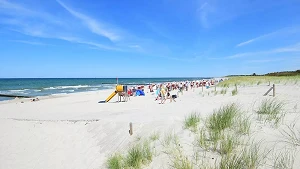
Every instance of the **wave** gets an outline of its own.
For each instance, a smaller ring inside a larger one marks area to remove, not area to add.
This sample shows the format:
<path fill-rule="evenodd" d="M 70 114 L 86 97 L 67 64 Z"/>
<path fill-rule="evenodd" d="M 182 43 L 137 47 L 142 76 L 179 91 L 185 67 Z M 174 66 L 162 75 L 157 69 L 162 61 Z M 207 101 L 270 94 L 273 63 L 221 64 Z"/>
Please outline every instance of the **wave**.
<path fill-rule="evenodd" d="M 60 89 L 72 89 L 87 88 L 92 86 L 86 85 L 78 85 L 76 86 L 60 86 L 52 87 L 42 88 L 45 90 L 54 90 L 57 89 L 55 90 Z"/>

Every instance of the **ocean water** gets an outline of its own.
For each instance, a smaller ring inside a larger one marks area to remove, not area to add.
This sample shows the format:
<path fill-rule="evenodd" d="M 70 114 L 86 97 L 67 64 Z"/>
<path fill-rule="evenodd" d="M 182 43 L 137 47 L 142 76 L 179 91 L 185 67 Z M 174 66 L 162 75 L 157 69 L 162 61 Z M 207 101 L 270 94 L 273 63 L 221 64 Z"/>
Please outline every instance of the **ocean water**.
<path fill-rule="evenodd" d="M 43 96 L 59 94 L 65 94 L 77 92 L 94 91 L 99 90 L 110 89 L 114 89 L 117 82 L 116 78 L 10 78 L 0 79 L 0 94 L 14 95 L 29 96 L 35 97 L 36 96 Z M 152 83 L 158 83 L 179 81 L 194 80 L 209 78 L 210 77 L 199 77 L 197 78 L 119 78 L 117 83 L 124 85 L 146 85 Z M 11 99 L 6 97 L 0 97 L 0 101 Z"/>

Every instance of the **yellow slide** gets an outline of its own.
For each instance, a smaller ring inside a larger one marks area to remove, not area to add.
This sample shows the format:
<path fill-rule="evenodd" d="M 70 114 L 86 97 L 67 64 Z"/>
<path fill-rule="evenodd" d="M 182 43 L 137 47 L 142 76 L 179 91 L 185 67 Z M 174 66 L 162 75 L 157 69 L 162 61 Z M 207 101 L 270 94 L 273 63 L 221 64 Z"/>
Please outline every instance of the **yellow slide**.
<path fill-rule="evenodd" d="M 115 91 L 104 101 L 107 102 L 109 101 L 119 92 Z"/>
<path fill-rule="evenodd" d="M 98 103 L 106 103 L 110 101 L 117 93 L 122 92 L 127 92 L 127 86 L 119 85 L 118 86 L 117 84 L 116 89 L 111 95 L 109 95 L 105 101 L 101 101 Z"/>

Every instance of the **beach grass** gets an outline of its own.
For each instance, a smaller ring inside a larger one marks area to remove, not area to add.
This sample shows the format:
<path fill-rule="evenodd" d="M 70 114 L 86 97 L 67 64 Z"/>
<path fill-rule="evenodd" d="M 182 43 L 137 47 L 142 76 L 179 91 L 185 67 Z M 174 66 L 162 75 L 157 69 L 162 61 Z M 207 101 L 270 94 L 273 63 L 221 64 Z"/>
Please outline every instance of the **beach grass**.
<path fill-rule="evenodd" d="M 288 151 L 284 151 L 282 152 L 281 152 L 275 155 L 274 162 L 272 167 L 275 169 L 293 169 L 293 167 L 295 159 L 295 155 Z"/>
<path fill-rule="evenodd" d="M 180 154 L 176 155 L 172 161 L 172 163 L 171 167 L 175 169 L 193 169 L 193 167 L 192 163 L 187 157 L 182 155 L 183 154 Z"/>
<path fill-rule="evenodd" d="M 293 125 L 286 125 L 286 128 L 285 129 L 281 129 L 280 132 L 282 137 L 282 141 L 294 146 L 300 146 L 300 128 L 296 128 L 295 124 L 291 124 Z"/>
<path fill-rule="evenodd" d="M 107 167 L 110 169 L 120 169 L 127 168 L 140 169 L 142 166 L 143 165 L 152 161 L 153 153 L 150 143 L 148 140 L 145 140 L 141 143 L 136 144 L 132 146 L 131 146 L 125 156 L 123 156 L 120 154 L 115 154 L 109 158 L 108 157 L 107 163 Z"/>
<path fill-rule="evenodd" d="M 256 111 L 259 116 L 260 119 L 263 119 L 267 121 L 273 121 L 275 125 L 278 125 L 280 121 L 284 116 L 283 107 L 284 109 L 284 102 L 276 100 L 277 99 L 266 99 L 262 101 L 260 106 L 259 106 L 257 111 Z"/>
<path fill-rule="evenodd" d="M 234 96 L 238 94 L 238 90 L 236 88 L 231 91 L 233 97 Z"/>
<path fill-rule="evenodd" d="M 260 151 L 260 143 L 254 143 L 247 147 L 244 147 L 243 150 L 234 152 L 235 153 L 229 153 L 223 156 L 222 155 L 221 161 L 218 168 L 223 169 L 246 169 L 244 168 L 251 169 L 255 169 L 262 165 L 265 158 L 268 152 L 265 151 L 263 152 Z"/>
<path fill-rule="evenodd" d="M 108 169 L 123 169 L 124 167 L 123 158 L 121 154 L 115 154 L 109 158 L 107 164 Z"/>
<path fill-rule="evenodd" d="M 185 116 L 184 124 L 184 128 L 189 129 L 192 131 L 196 131 L 198 125 L 200 121 L 200 115 L 197 113 L 195 112 L 191 114 L 186 117 Z"/>
<path fill-rule="evenodd" d="M 196 142 L 197 146 L 198 146 L 205 150 L 205 151 L 209 150 L 210 144 L 210 140 L 208 140 L 207 133 L 206 134 L 206 130 L 204 127 L 200 129 L 196 136 Z"/>
<path fill-rule="evenodd" d="M 125 160 L 125 165 L 126 167 L 138 169 L 141 168 L 142 165 L 148 163 L 146 162 L 151 162 L 152 160 L 153 153 L 151 149 L 150 144 L 148 141 L 144 141 L 142 144 L 138 144 L 131 147 L 128 152 L 127 156 Z"/>
<path fill-rule="evenodd" d="M 251 123 L 250 118 L 245 116 L 245 115 L 240 114 L 240 115 L 237 116 L 235 120 L 235 130 L 238 134 L 245 135 L 249 135 L 251 127 Z"/>
<path fill-rule="evenodd" d="M 213 131 L 220 131 L 224 130 L 224 129 L 232 126 L 234 118 L 239 112 L 240 111 L 238 106 L 234 103 L 232 103 L 224 106 L 217 110 L 215 110 L 213 114 L 208 118 L 207 125 L 208 128 Z"/>
<path fill-rule="evenodd" d="M 160 133 L 158 132 L 154 132 L 150 135 L 149 139 L 150 137 L 150 140 L 155 141 L 159 139 L 160 135 Z"/>
<path fill-rule="evenodd" d="M 268 84 L 283 84 L 287 83 L 294 84 L 299 84 L 300 79 L 300 75 L 295 75 L 297 76 L 240 76 L 228 77 L 228 80 L 225 80 L 219 83 L 218 86 L 223 87 L 228 87 L 236 85 L 250 85 L 257 84 L 255 85 Z"/>
<path fill-rule="evenodd" d="M 221 94 L 225 95 L 227 92 L 227 90 L 228 89 L 224 88 L 220 91 L 220 95 Z"/>
<path fill-rule="evenodd" d="M 237 139 L 239 139 L 237 135 L 229 134 L 228 133 L 223 137 L 225 138 L 220 141 L 220 148 L 219 153 L 222 154 L 228 154 L 232 152 L 238 145 L 239 144 L 239 140 Z"/>
<path fill-rule="evenodd" d="M 178 137 L 174 132 L 170 131 L 166 133 L 165 133 L 164 137 L 161 141 L 161 144 L 165 147 L 171 146 L 170 145 L 172 142 L 173 140 L 173 144 L 174 143 L 178 142 Z"/>

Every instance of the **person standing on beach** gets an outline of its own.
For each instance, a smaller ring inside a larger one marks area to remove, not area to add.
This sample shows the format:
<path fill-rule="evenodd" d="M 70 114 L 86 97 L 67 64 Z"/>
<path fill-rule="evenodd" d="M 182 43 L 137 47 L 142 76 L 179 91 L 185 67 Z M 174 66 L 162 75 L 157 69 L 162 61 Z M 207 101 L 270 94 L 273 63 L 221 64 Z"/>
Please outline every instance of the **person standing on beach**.
<path fill-rule="evenodd" d="M 166 92 L 164 86 L 162 86 L 160 91 L 161 97 L 161 103 L 159 104 L 164 104 L 165 100 L 166 102 L 166 96 L 165 98 Z"/>

